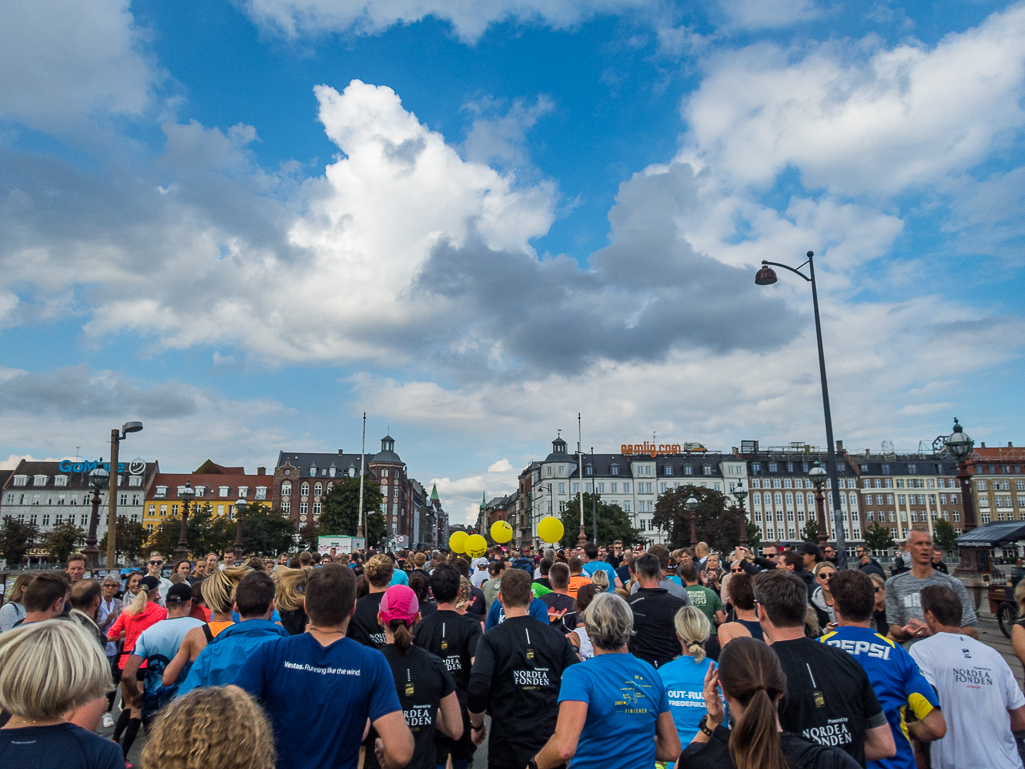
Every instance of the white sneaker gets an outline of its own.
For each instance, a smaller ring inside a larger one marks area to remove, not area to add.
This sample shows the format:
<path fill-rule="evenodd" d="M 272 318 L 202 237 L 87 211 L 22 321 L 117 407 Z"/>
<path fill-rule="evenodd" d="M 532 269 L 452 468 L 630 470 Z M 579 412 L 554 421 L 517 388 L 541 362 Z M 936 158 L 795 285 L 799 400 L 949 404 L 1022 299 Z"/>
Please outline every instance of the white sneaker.
<path fill-rule="evenodd" d="M 110 713 L 104 713 L 102 717 L 102 726 L 105 728 L 112 728 L 115 723 L 113 717 Z"/>

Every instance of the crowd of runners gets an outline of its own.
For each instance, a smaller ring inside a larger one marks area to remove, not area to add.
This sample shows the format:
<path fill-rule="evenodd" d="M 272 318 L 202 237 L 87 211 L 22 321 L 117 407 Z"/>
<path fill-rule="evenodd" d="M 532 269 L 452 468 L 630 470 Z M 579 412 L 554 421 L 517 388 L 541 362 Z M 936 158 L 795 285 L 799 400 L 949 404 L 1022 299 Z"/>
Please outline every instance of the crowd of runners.
<path fill-rule="evenodd" d="M 479 559 L 446 552 L 283 554 L 275 561 L 207 558 L 170 564 L 153 552 L 142 571 L 89 580 L 82 555 L 72 555 L 64 571 L 20 575 L 0 613 L 0 769 L 122 769 L 141 730 L 146 735 L 141 760 L 144 769 L 357 769 L 467 769 L 486 742 L 488 769 L 711 767 L 770 769 L 1022 767 L 1025 698 L 1002 656 L 977 640 L 975 613 L 962 582 L 946 574 L 926 531 L 912 531 L 894 563 L 885 567 L 860 549 L 852 569 L 837 570 L 831 549 L 807 543 L 782 553 L 777 547 L 712 554 L 704 544 L 671 552 L 661 544 L 635 551 L 619 543 L 526 553 L 496 547 Z M 113 739 L 97 734 L 100 724 L 113 729 Z"/>

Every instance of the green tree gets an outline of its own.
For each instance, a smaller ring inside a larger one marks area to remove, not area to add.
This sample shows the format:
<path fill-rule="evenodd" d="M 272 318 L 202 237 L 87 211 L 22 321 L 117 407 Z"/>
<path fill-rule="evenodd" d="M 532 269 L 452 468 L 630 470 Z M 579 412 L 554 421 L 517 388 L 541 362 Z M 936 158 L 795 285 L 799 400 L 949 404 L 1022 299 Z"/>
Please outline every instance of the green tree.
<path fill-rule="evenodd" d="M 131 563 L 136 561 L 142 557 L 148 535 L 143 524 L 139 522 L 130 520 L 125 516 L 116 516 L 115 541 L 116 556 L 119 561 Z M 99 548 L 100 554 L 106 554 L 109 533 L 105 532 L 100 542 Z"/>
<path fill-rule="evenodd" d="M 84 543 L 86 532 L 69 521 L 63 521 L 56 524 L 48 531 L 42 534 L 40 541 L 41 546 L 46 548 L 50 554 L 51 562 L 62 564 L 70 554 L 76 550 L 79 544 Z"/>
<path fill-rule="evenodd" d="M 34 524 L 21 523 L 10 516 L 4 516 L 3 524 L 0 528 L 0 555 L 5 559 L 8 568 L 15 568 L 21 563 L 27 552 L 36 542 L 39 536 L 38 527 Z"/>
<path fill-rule="evenodd" d="M 877 523 L 873 523 L 865 529 L 864 536 L 866 546 L 871 550 L 885 550 L 895 545 L 891 529 L 882 526 Z"/>
<path fill-rule="evenodd" d="M 298 532 L 299 538 L 298 547 L 301 551 L 316 552 L 318 545 L 318 539 L 320 532 L 318 522 L 311 521 L 302 525 Z"/>
<path fill-rule="evenodd" d="M 933 537 L 934 545 L 941 548 L 946 553 L 952 552 L 955 549 L 957 536 L 951 523 L 945 519 L 940 519 L 935 523 Z"/>
<path fill-rule="evenodd" d="M 190 557 L 196 558 L 209 552 L 222 554 L 233 545 L 235 538 L 235 522 L 226 516 L 214 517 L 212 506 L 208 503 L 191 507 L 186 529 L 187 544 Z M 181 517 L 175 516 L 168 519 L 157 527 L 150 536 L 146 548 L 162 553 L 168 559 L 172 557 L 177 548 L 180 535 Z"/>
<path fill-rule="evenodd" d="M 294 546 L 293 539 L 294 528 L 292 522 L 280 509 L 256 504 L 246 505 L 245 511 L 240 515 L 242 545 L 244 553 L 253 553 L 275 557 L 281 552 L 286 552 Z"/>
<path fill-rule="evenodd" d="M 662 494 L 657 501 L 652 519 L 653 524 L 667 532 L 671 549 L 690 545 L 690 511 L 686 509 L 686 500 L 693 495 L 699 503 L 695 512 L 697 540 L 707 542 L 712 551 L 731 552 L 740 542 L 740 527 L 747 524 L 746 517 L 737 506 L 726 507 L 727 498 L 720 492 L 703 487 L 687 485 Z M 749 526 L 749 545 L 752 545 Z"/>
<path fill-rule="evenodd" d="M 324 536 L 355 536 L 357 532 L 360 484 L 360 478 L 347 478 L 333 484 L 331 490 L 322 498 L 323 509 L 318 522 L 320 534 Z M 366 475 L 364 487 L 363 510 L 367 515 L 368 545 L 372 539 L 375 545 L 385 535 L 382 527 L 380 532 L 375 531 L 376 523 L 371 521 L 373 512 L 380 516 L 380 509 L 383 499 L 378 483 Z M 379 521 L 383 528 L 384 521 L 382 516 Z"/>
<path fill-rule="evenodd" d="M 818 543 L 819 527 L 817 521 L 813 520 L 808 520 L 801 533 L 802 541 L 810 543 Z"/>
<path fill-rule="evenodd" d="M 624 546 L 629 547 L 640 541 L 640 531 L 632 526 L 631 517 L 618 505 L 604 503 L 599 493 L 595 500 L 598 525 L 598 544 L 607 546 L 617 539 L 622 540 Z M 572 502 L 568 503 L 561 516 L 564 528 L 564 535 L 560 543 L 565 547 L 574 546 L 579 539 L 580 515 L 580 499 L 579 494 Z M 586 492 L 583 497 L 585 531 L 588 541 L 593 541 L 592 495 Z"/>
<path fill-rule="evenodd" d="M 761 543 L 761 529 L 755 523 L 748 521 L 746 525 L 747 531 L 748 547 L 754 549 Z"/>

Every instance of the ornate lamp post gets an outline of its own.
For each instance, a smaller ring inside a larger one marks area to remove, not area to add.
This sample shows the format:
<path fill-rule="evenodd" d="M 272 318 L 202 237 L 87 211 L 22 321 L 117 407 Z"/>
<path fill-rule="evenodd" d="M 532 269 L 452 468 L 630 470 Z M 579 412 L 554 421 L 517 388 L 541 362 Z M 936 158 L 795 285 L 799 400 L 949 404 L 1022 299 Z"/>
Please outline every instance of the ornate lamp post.
<path fill-rule="evenodd" d="M 86 543 L 83 553 L 87 560 L 87 567 L 91 570 L 97 569 L 98 563 L 97 530 L 99 517 L 100 495 L 101 489 L 107 485 L 110 475 L 100 464 L 89 473 L 89 482 L 92 489 L 91 511 L 90 522 Z M 108 533 L 108 541 L 112 535 Z"/>
<path fill-rule="evenodd" d="M 951 435 L 942 438 L 944 447 L 958 462 L 958 479 L 962 496 L 965 520 L 963 529 L 965 534 L 977 527 L 971 484 L 972 475 L 968 466 L 974 447 L 974 442 L 963 430 L 956 417 Z M 959 547 L 960 561 L 954 573 L 967 574 L 977 574 L 981 571 L 988 571 L 988 547 Z"/>
<path fill-rule="evenodd" d="M 700 503 L 692 493 L 685 502 L 685 508 L 689 511 L 690 533 L 690 544 L 692 548 L 697 544 L 696 527 L 696 512 Z"/>
<path fill-rule="evenodd" d="M 116 428 L 111 431 L 111 452 L 110 473 L 111 479 L 108 497 L 108 534 L 107 557 L 107 568 L 111 569 L 115 567 L 116 536 L 117 482 L 112 479 L 121 477 L 118 471 L 119 461 L 119 443 L 130 433 L 141 431 L 144 427 L 141 421 L 130 421 L 124 423 L 120 432 Z"/>
<path fill-rule="evenodd" d="M 248 503 L 245 498 L 239 498 L 236 503 L 235 507 L 236 527 L 236 537 L 234 545 L 234 554 L 236 564 L 240 564 L 242 560 L 241 520 L 243 513 L 247 510 Z"/>
<path fill-rule="evenodd" d="M 843 516 L 831 419 L 821 326 L 813 261 L 814 253 L 808 250 L 806 262 L 795 269 L 787 265 L 763 260 L 761 269 L 757 272 L 755 280 L 757 285 L 770 285 L 777 282 L 777 276 L 769 265 L 780 267 L 790 271 L 811 283 L 823 405 L 827 446 L 828 475 L 831 480 L 834 526 L 837 543 L 837 567 L 844 570 L 847 566 L 847 559 Z M 806 264 L 808 268 L 809 276 L 799 271 Z M 820 523 L 820 531 L 824 528 Z"/>
<path fill-rule="evenodd" d="M 732 494 L 738 501 L 741 514 L 740 533 L 740 545 L 746 548 L 748 544 L 747 529 L 747 520 L 744 505 L 748 492 L 743 486 L 742 481 L 739 481 Z"/>
<path fill-rule="evenodd" d="M 814 495 L 816 507 L 817 524 L 819 529 L 818 536 L 818 544 L 820 548 L 824 548 L 828 539 L 825 515 L 824 510 L 824 495 L 823 490 L 827 477 L 826 471 L 817 460 L 808 473 L 810 480 L 811 479 L 815 489 Z"/>
<path fill-rule="evenodd" d="M 176 562 L 188 559 L 187 526 L 187 522 L 189 514 L 189 506 L 195 494 L 190 482 L 186 482 L 185 488 L 180 492 L 179 496 L 183 503 L 183 511 L 182 515 L 179 541 L 174 556 Z"/>

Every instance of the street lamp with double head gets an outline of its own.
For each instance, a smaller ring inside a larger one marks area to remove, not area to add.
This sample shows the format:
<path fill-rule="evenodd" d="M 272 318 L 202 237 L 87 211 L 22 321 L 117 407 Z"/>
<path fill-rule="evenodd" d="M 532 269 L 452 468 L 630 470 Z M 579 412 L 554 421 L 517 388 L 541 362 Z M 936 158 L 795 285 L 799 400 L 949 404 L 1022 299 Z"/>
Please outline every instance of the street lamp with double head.
<path fill-rule="evenodd" d="M 115 566 L 116 538 L 117 483 L 115 479 L 121 477 L 118 471 L 119 461 L 119 443 L 129 434 L 143 430 L 143 424 L 139 421 L 130 421 L 123 424 L 120 433 L 116 428 L 111 431 L 111 446 L 110 479 L 108 498 L 108 523 L 107 568 L 112 570 Z"/>
<path fill-rule="evenodd" d="M 97 569 L 98 564 L 97 531 L 99 517 L 99 508 L 101 501 L 100 492 L 108 483 L 110 475 L 102 466 L 102 459 L 88 476 L 92 491 L 90 524 L 83 553 L 86 557 L 87 567 L 91 570 Z M 108 532 L 108 542 L 112 535 Z"/>

